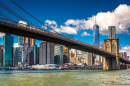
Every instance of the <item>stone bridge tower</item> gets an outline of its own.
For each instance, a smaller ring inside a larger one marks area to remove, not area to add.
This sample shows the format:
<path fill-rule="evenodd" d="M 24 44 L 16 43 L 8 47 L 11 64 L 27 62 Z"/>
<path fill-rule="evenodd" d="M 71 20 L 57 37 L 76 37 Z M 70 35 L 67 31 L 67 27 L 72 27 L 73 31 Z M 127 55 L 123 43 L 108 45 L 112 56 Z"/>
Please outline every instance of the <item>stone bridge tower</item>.
<path fill-rule="evenodd" d="M 104 50 L 108 51 L 109 52 L 113 53 L 117 56 L 115 57 L 104 57 L 103 60 L 103 70 L 119 70 L 120 68 L 119 55 L 119 39 L 104 39 Z"/>

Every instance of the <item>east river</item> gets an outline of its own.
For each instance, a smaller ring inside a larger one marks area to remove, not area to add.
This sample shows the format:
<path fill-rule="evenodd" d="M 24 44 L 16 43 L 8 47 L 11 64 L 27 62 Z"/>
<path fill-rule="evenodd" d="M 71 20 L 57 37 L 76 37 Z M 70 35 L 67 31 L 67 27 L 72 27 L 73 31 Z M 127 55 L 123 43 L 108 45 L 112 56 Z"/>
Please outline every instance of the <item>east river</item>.
<path fill-rule="evenodd" d="M 108 71 L 86 70 L 12 70 L 8 70 L 4 71 L 0 70 L 0 86 L 130 86 L 130 70 L 124 70 Z"/>

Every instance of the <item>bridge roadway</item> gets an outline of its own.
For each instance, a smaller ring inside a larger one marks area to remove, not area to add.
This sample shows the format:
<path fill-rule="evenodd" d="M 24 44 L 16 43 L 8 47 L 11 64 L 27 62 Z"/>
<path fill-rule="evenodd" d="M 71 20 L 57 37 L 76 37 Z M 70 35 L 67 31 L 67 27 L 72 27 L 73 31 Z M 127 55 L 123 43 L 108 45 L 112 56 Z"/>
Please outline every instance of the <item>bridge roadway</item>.
<path fill-rule="evenodd" d="M 25 25 L 21 24 L 20 24 L 17 22 L 11 20 L 0 18 L 0 32 L 1 32 L 17 35 L 27 37 L 36 39 L 45 41 L 54 43 L 67 46 L 67 47 L 76 49 L 92 53 L 105 57 L 116 57 L 115 54 L 108 52 L 103 49 L 99 48 L 96 46 L 85 43 L 82 42 L 75 39 L 70 38 L 68 37 L 62 36 L 62 35 L 47 31 L 46 31 L 42 29 L 38 29 L 40 28 Z M 122 59 L 123 61 L 125 60 L 123 59 Z M 126 61 L 129 63 L 130 63 L 130 62 Z"/>

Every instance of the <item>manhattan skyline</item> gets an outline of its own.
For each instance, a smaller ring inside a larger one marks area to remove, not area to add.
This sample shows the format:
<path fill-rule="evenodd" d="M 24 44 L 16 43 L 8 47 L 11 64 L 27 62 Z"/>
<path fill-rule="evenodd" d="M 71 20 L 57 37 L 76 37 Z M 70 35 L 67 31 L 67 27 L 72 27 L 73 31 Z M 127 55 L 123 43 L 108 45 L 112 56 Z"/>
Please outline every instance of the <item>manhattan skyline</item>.
<path fill-rule="evenodd" d="M 41 2 L 40 3 L 35 0 L 31 0 L 25 1 L 26 0 L 20 1 L 14 0 L 15 2 L 26 10 L 38 19 L 40 20 L 56 31 L 62 34 L 62 35 L 69 36 L 71 33 L 73 37 L 74 38 L 81 41 L 86 43 L 93 44 L 92 35 L 92 29 L 95 22 L 94 23 L 95 18 L 94 18 L 96 15 L 97 23 L 99 26 L 100 38 L 100 42 L 103 42 L 103 39 L 108 39 L 108 35 L 107 30 L 108 32 L 108 26 L 116 26 L 117 33 L 115 37 L 120 39 L 119 41 L 120 45 L 127 53 L 130 57 L 130 39 L 129 41 L 130 33 L 130 28 L 129 30 L 130 24 L 129 19 L 130 19 L 128 15 L 130 11 L 130 1 L 125 1 L 119 0 L 115 2 L 109 1 L 105 1 L 101 0 L 97 1 L 95 0 L 87 1 L 83 0 L 79 1 L 78 0 L 72 1 L 67 0 L 67 1 L 64 0 L 60 1 L 58 0 L 54 2 L 58 2 L 54 4 L 52 3 L 55 1 L 51 0 L 46 1 L 38 0 Z M 36 25 L 40 28 L 48 30 L 40 24 L 32 19 L 33 18 L 29 18 L 28 15 L 21 10 L 17 9 L 19 8 L 14 9 L 15 5 L 8 0 L 4 1 L 1 1 L 2 3 L 8 7 L 13 10 L 24 18 L 30 21 Z M 14 36 L 13 34 L 14 38 L 14 43 L 18 43 L 18 36 Z M 36 43 L 39 47 L 39 43 L 43 42 L 42 41 L 36 40 Z M 17 21 L 19 21 L 17 19 L 12 16 L 8 16 L 12 19 L 12 18 Z M 3 38 L 1 38 L 0 39 L 0 44 L 3 44 Z M 0 12 L 4 12 L 2 9 Z M 0 34 L 1 36 L 2 37 L 3 34 Z M 5 13 L 7 12 L 4 13 L 7 15 L 9 15 Z"/>

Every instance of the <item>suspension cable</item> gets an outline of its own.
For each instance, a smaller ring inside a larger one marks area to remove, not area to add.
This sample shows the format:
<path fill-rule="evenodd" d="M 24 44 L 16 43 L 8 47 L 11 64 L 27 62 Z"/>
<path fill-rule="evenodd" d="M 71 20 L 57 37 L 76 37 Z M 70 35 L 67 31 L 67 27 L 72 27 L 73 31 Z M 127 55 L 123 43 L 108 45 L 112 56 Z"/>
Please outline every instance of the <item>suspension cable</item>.
<path fill-rule="evenodd" d="M 39 22 L 43 25 L 45 26 L 59 35 L 60 35 L 63 36 L 51 28 L 47 25 L 43 23 L 32 15 L 28 12 L 25 10 L 20 6 L 12 0 L 10 0 L 11 2 L 15 4 L 15 5 L 21 9 L 33 18 Z"/>
<path fill-rule="evenodd" d="M 20 16 L 16 13 L 1 3 L 0 2 L 0 6 L 7 11 L 16 17 L 21 20 L 23 20 L 27 22 L 33 26 L 35 26 L 35 25 L 31 23 L 27 20 Z"/>

